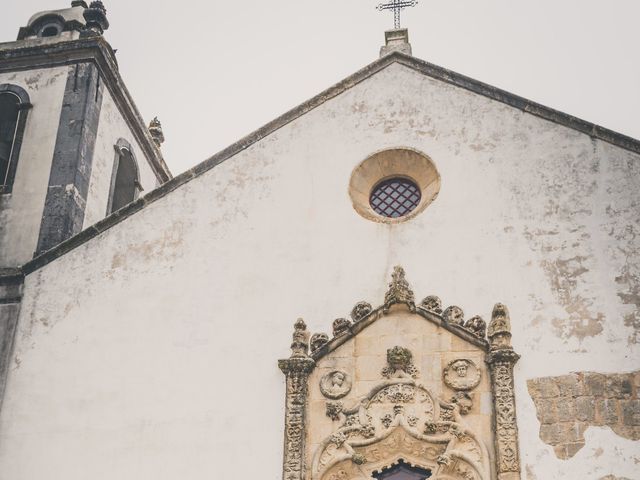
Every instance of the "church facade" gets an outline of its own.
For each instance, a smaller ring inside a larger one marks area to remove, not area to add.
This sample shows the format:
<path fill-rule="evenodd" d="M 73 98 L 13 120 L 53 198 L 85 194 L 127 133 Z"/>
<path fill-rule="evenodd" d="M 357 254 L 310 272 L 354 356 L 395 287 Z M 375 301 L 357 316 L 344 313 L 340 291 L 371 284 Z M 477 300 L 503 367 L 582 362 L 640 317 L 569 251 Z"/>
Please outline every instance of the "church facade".
<path fill-rule="evenodd" d="M 637 479 L 640 452 L 640 142 L 413 57 L 406 30 L 389 31 L 379 59 L 174 179 L 161 156 L 161 124 L 144 122 L 122 80 L 114 53 L 105 38 L 109 24 L 102 2 L 73 1 L 70 8 L 36 14 L 20 30 L 17 41 L 0 45 L 0 477 L 19 480 L 247 477 L 293 480 L 533 480 L 550 478 Z"/>

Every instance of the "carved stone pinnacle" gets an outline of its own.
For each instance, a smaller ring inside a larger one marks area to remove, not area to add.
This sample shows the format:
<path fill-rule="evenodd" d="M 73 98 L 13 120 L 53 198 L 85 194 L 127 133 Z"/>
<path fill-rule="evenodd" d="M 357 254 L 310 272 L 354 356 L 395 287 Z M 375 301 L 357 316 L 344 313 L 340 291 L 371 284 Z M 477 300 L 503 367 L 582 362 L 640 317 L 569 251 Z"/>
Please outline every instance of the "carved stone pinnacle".
<path fill-rule="evenodd" d="M 391 305 L 398 303 L 403 303 L 407 305 L 411 311 L 415 311 L 415 299 L 414 294 L 410 287 L 410 286 L 405 277 L 405 270 L 400 266 L 395 266 L 392 275 L 392 280 L 389 286 L 389 288 L 385 296 L 385 303 L 384 307 L 387 311 Z"/>
<path fill-rule="evenodd" d="M 106 14 L 107 12 L 101 0 L 97 0 L 90 3 L 89 7 L 84 10 L 83 14 L 86 24 L 86 30 L 91 33 L 101 35 L 109 28 L 109 23 Z"/>
<path fill-rule="evenodd" d="M 156 146 L 160 147 L 163 142 L 164 144 L 165 138 L 163 132 L 161 123 L 158 119 L 158 117 L 154 117 L 154 119 L 150 123 L 148 129 L 153 140 Z"/>
<path fill-rule="evenodd" d="M 291 346 L 292 353 L 290 358 L 304 358 L 308 357 L 309 332 L 307 330 L 304 320 L 300 318 L 296 322 L 294 326 L 293 340 Z"/>
<path fill-rule="evenodd" d="M 487 335 L 489 339 L 492 350 L 511 347 L 511 328 L 509 312 L 506 306 L 501 303 L 497 303 L 494 307 L 491 320 L 488 328 Z"/>

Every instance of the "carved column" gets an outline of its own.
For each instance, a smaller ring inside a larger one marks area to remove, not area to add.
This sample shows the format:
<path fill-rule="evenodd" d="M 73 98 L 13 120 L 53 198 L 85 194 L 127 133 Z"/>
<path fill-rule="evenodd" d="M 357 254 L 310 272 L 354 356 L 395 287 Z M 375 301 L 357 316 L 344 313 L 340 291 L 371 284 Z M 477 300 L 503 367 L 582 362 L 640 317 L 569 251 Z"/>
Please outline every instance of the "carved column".
<path fill-rule="evenodd" d="M 491 375 L 492 387 L 494 399 L 494 425 L 495 429 L 496 469 L 499 480 L 520 480 L 520 467 L 517 424 L 513 374 L 513 367 L 520 357 L 513 349 L 511 345 L 510 318 L 506 306 L 497 303 L 494 308 L 488 331 L 488 336 L 490 343 L 490 352 L 486 359 Z"/>
<path fill-rule="evenodd" d="M 308 346 L 309 334 L 303 320 L 299 319 L 294 326 L 293 342 L 291 346 L 292 354 L 289 359 L 279 361 L 279 367 L 286 376 L 286 401 L 284 447 L 283 480 L 305 480 L 305 440 L 306 434 L 305 425 L 308 378 L 316 364 L 308 355 Z"/>

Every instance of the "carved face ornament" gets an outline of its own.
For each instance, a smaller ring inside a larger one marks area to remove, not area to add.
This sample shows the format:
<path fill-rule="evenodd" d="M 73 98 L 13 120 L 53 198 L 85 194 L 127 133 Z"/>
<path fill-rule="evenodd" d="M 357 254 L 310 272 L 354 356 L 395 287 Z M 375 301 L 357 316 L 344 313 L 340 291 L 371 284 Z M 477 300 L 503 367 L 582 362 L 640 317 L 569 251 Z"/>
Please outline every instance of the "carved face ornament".
<path fill-rule="evenodd" d="M 481 370 L 471 359 L 457 359 L 450 362 L 445 368 L 443 372 L 443 380 L 447 386 L 455 390 L 462 391 L 466 391 L 474 389 L 479 385 L 481 378 Z"/>
<path fill-rule="evenodd" d="M 344 385 L 345 375 L 341 372 L 336 372 L 332 375 L 331 379 L 332 387 L 335 387 L 340 388 Z"/>
<path fill-rule="evenodd" d="M 320 389 L 322 394 L 326 397 L 332 399 L 338 399 L 347 395 L 351 389 L 351 378 L 344 372 L 339 370 L 335 370 L 323 376 L 320 382 Z"/>
<path fill-rule="evenodd" d="M 387 351 L 387 360 L 389 365 L 393 368 L 397 370 L 404 370 L 410 364 L 412 360 L 412 356 L 411 352 L 407 349 L 402 347 L 394 347 Z"/>
<path fill-rule="evenodd" d="M 453 368 L 456 372 L 459 377 L 466 377 L 467 375 L 467 364 L 464 362 L 457 362 L 452 365 Z"/>

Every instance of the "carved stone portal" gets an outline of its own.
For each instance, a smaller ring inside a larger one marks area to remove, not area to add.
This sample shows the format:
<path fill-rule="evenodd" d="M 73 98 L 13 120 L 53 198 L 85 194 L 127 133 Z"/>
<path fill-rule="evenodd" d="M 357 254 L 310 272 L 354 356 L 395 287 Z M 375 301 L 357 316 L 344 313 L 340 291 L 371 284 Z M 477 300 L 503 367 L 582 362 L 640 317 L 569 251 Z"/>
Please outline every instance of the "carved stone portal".
<path fill-rule="evenodd" d="M 301 319 L 295 325 L 291 357 L 278 363 L 287 378 L 283 480 L 369 480 L 401 464 L 430 473 L 433 480 L 520 480 L 520 471 L 513 377 L 513 367 L 519 357 L 512 349 L 509 315 L 505 305 L 497 304 L 488 327 L 488 340 L 484 337 L 486 325 L 480 316 L 464 323 L 462 309 L 452 307 L 443 312 L 438 297 L 427 297 L 418 307 L 414 303 L 414 296 L 402 268 L 396 267 L 383 305 L 374 309 L 366 302 L 359 302 L 352 311 L 353 324 L 345 319 L 335 320 L 332 340 L 323 334 L 314 336 L 312 351 L 309 355 L 309 333 Z M 385 316 L 395 316 L 386 332 L 401 328 L 408 333 L 407 341 L 417 346 L 415 328 L 428 333 L 424 341 L 438 335 L 454 335 L 470 344 L 458 351 L 468 353 L 455 357 L 455 351 L 425 357 L 425 352 L 400 344 L 382 350 L 375 329 L 359 344 L 353 342 L 355 337 Z M 474 395 L 493 394 L 494 414 L 482 413 L 474 403 Z M 425 358 L 437 358 L 441 374 L 436 381 L 432 373 L 434 369 Z M 362 362 L 358 363 L 358 352 L 353 345 L 367 345 Z M 403 317 L 415 327 L 397 327 Z M 488 366 L 489 375 L 482 375 L 482 363 Z M 415 363 L 427 374 L 424 378 Z"/>

